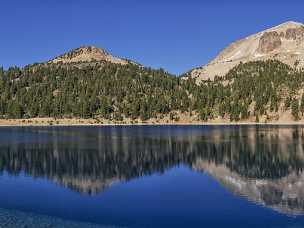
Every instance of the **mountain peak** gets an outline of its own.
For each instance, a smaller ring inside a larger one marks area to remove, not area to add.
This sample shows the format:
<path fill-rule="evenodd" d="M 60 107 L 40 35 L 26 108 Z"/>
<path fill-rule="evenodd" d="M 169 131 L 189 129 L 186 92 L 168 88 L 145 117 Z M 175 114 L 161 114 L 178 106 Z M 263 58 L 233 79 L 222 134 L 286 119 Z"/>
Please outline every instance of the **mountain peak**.
<path fill-rule="evenodd" d="M 82 46 L 80 47 L 72 50 L 62 55 L 57 57 L 49 62 L 50 63 L 60 63 L 64 64 L 69 63 L 90 62 L 96 62 L 103 61 L 118 64 L 122 64 L 124 65 L 128 63 L 128 61 L 113 56 L 107 52 L 103 49 L 95 47 L 96 46 Z"/>
<path fill-rule="evenodd" d="M 280 25 L 278 26 L 303 26 L 303 24 L 299 22 L 292 21 L 288 21 L 284 23 L 283 23 Z"/>
<path fill-rule="evenodd" d="M 230 70 L 241 62 L 260 61 L 271 59 L 278 60 L 293 67 L 296 65 L 298 67 L 304 67 L 304 24 L 292 21 L 289 21 L 274 27 L 250 36 L 244 39 L 239 40 L 233 43 L 223 50 L 216 58 L 206 65 L 190 72 L 190 76 L 197 79 L 198 81 L 211 79 L 212 81 L 215 76 L 223 76 L 229 72 Z"/>
<path fill-rule="evenodd" d="M 304 26 L 304 24 L 298 22 L 292 21 L 288 21 L 286 22 L 281 24 L 269 29 L 263 32 L 272 31 L 276 31 L 278 30 L 283 31 L 287 29 L 294 29 L 299 28 Z"/>

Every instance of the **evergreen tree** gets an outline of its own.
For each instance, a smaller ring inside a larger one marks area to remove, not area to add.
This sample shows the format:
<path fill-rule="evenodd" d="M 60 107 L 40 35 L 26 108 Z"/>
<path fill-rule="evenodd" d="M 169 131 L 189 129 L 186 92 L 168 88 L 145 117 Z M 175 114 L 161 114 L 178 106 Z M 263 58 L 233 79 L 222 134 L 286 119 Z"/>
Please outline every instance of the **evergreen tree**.
<path fill-rule="evenodd" d="M 304 93 L 301 98 L 300 111 L 303 117 L 304 111 Z"/>
<path fill-rule="evenodd" d="M 292 115 L 296 121 L 299 120 L 299 103 L 297 99 L 293 99 L 292 102 Z"/>

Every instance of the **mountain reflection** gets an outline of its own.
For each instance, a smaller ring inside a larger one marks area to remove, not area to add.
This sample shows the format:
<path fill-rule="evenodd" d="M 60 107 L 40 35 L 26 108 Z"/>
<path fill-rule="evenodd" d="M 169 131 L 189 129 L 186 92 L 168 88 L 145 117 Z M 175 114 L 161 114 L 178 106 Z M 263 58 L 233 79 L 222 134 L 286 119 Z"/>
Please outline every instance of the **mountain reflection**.
<path fill-rule="evenodd" d="M 235 194 L 247 197 L 248 199 L 288 214 L 302 214 L 304 210 L 304 174 L 302 170 L 304 166 L 304 129 L 300 127 L 216 127 L 212 128 L 194 127 L 133 127 L 111 128 L 26 128 L 21 131 L 0 129 L 0 171 L 15 175 L 25 173 L 33 177 L 46 178 L 54 182 L 78 192 L 88 194 L 97 194 L 110 187 L 113 183 L 125 181 L 155 173 L 162 173 L 171 168 L 178 165 L 186 165 L 199 172 L 206 172 L 217 180 L 226 188 Z"/>

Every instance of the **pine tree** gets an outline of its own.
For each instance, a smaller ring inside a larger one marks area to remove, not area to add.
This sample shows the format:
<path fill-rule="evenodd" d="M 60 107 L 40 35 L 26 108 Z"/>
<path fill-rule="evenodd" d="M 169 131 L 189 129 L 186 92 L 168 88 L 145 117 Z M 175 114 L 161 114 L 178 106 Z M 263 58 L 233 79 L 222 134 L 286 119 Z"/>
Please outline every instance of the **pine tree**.
<path fill-rule="evenodd" d="M 292 105 L 291 109 L 292 107 L 292 115 L 296 121 L 299 120 L 299 103 L 297 99 L 293 99 L 292 102 L 291 107 Z"/>
<path fill-rule="evenodd" d="M 303 117 L 304 111 L 304 93 L 301 98 L 300 110 Z"/>

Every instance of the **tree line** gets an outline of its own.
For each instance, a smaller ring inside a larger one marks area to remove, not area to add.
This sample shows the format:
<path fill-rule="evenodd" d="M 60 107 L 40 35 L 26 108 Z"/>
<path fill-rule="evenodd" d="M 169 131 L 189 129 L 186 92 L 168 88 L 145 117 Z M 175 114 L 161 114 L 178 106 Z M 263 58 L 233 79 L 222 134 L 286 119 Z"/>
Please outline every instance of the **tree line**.
<path fill-rule="evenodd" d="M 99 62 L 87 64 L 36 64 L 22 68 L 12 67 L 6 70 L 0 67 L 0 118 L 27 118 L 44 117 L 67 118 L 71 117 L 88 118 L 101 117 L 107 119 L 121 121 L 125 118 L 147 120 L 153 118 L 161 118 L 165 115 L 169 115 L 174 118 L 173 112 L 186 113 L 198 116 L 203 122 L 218 117 L 226 117 L 233 121 L 239 121 L 254 116 L 257 122 L 262 115 L 266 116 L 270 113 L 278 113 L 281 109 L 290 110 L 295 120 L 299 119 L 304 112 L 304 97 L 301 89 L 304 82 L 304 72 L 292 68 L 278 61 L 270 60 L 241 64 L 234 68 L 224 77 L 216 77 L 214 81 L 205 81 L 200 84 L 196 84 L 195 79 L 188 78 L 188 80 L 169 74 L 162 69 L 156 70 L 133 64 L 122 65 L 103 62 Z"/>

